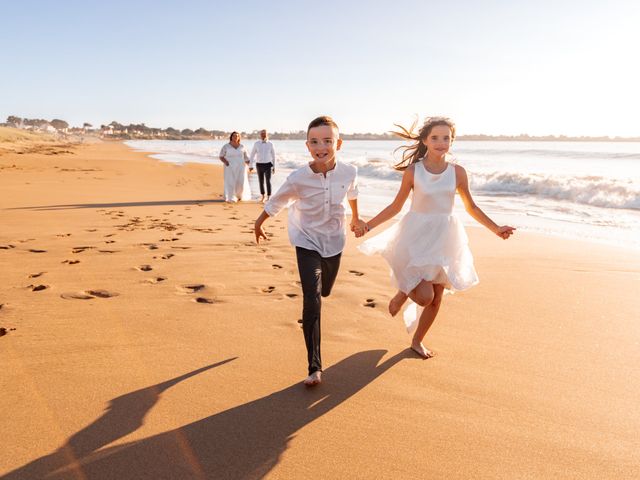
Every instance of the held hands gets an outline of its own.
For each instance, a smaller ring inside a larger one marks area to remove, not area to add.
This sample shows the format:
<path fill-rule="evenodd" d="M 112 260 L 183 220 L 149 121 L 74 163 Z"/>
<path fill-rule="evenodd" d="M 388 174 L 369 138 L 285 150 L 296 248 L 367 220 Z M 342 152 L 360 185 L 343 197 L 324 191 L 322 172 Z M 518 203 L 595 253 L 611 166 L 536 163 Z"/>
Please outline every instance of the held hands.
<path fill-rule="evenodd" d="M 365 221 L 361 219 L 356 219 L 358 220 L 352 220 L 350 227 L 351 227 L 351 231 L 354 232 L 356 238 L 362 237 L 363 236 L 369 231 L 369 227 Z"/>
<path fill-rule="evenodd" d="M 514 227 L 508 226 L 499 226 L 497 231 L 493 233 L 495 233 L 500 237 L 505 240 L 509 238 L 515 231 L 516 230 Z"/>

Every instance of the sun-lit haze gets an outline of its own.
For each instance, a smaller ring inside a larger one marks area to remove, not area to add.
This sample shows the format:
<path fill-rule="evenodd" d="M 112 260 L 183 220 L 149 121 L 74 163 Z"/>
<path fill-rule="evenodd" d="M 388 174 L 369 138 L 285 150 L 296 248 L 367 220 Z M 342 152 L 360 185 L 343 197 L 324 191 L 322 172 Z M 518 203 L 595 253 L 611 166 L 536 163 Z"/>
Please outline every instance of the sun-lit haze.
<path fill-rule="evenodd" d="M 96 126 L 114 121 L 159 127 L 287 131 L 303 130 L 310 119 L 322 113 L 334 116 L 344 132 L 385 132 L 397 122 L 410 123 L 414 115 L 445 114 L 456 120 L 460 134 L 498 134 L 639 136 L 640 76 L 637 48 L 640 43 L 640 3 L 632 0 L 594 1 L 415 1 L 231 2 L 179 1 L 46 2 L 29 0 L 3 3 L 0 19 L 0 40 L 4 46 L 0 82 L 0 122 L 10 115 L 31 118 L 61 118 L 76 126 L 88 121 Z"/>

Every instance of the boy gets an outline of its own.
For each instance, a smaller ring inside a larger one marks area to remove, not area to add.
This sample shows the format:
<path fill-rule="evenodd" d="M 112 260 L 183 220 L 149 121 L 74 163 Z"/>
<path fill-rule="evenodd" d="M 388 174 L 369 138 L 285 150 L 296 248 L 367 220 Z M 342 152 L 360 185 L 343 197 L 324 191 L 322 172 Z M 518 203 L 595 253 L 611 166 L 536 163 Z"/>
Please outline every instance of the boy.
<path fill-rule="evenodd" d="M 291 173 L 281 187 L 269 200 L 255 223 L 256 242 L 267 238 L 261 224 L 270 216 L 275 216 L 290 203 L 288 232 L 291 244 L 295 246 L 298 266 L 303 293 L 303 330 L 308 356 L 308 376 L 303 383 L 308 386 L 318 385 L 321 381 L 320 328 L 321 298 L 329 295 L 337 275 L 342 251 L 345 244 L 345 210 L 343 202 L 346 195 L 352 212 L 351 230 L 364 228 L 364 222 L 359 219 L 357 205 L 357 171 L 355 167 L 336 161 L 336 152 L 341 149 L 342 141 L 339 137 L 338 127 L 331 117 L 322 116 L 313 120 L 308 127 L 306 145 L 313 159 L 307 165 Z"/>

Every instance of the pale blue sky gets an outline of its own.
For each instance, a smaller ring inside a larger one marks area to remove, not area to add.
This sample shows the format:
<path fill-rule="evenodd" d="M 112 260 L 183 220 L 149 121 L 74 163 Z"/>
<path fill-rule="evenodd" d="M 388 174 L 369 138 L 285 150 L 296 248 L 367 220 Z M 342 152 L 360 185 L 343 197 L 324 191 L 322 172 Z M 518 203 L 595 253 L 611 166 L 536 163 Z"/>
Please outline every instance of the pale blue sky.
<path fill-rule="evenodd" d="M 459 133 L 605 135 L 639 136 L 640 86 L 640 2 L 633 0 L 448 1 L 414 0 L 374 1 L 209 1 L 92 1 L 0 1 L 0 41 L 3 47 L 0 75 L 0 120 L 11 114 L 31 118 L 62 118 L 77 126 L 87 121 L 97 126 L 114 120 L 160 127 L 287 131 L 303 129 L 318 114 L 332 114 L 344 132 L 387 132 L 397 121 L 408 125 L 415 115 L 450 115 L 458 124 Z"/>

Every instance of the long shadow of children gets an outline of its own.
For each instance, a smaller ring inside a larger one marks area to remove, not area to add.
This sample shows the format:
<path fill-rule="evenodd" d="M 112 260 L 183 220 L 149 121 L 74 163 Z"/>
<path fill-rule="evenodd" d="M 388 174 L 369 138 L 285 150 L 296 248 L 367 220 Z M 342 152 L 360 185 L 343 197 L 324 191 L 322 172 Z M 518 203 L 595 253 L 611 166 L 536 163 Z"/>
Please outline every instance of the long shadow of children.
<path fill-rule="evenodd" d="M 203 479 L 218 478 L 251 479 L 262 478 L 276 465 L 295 433 L 351 397 L 404 358 L 414 358 L 407 349 L 378 365 L 386 350 L 373 350 L 354 354 L 324 371 L 329 381 L 313 389 L 305 389 L 298 382 L 283 390 L 170 431 L 138 441 L 97 451 L 89 448 L 91 442 L 78 442 L 84 435 L 84 430 L 73 436 L 66 445 L 53 454 L 42 458 L 9 474 L 6 479 L 31 478 L 143 479 L 174 478 L 186 479 L 193 478 Z M 223 395 L 225 386 L 211 395 Z M 52 456 L 58 456 L 56 463 L 45 460 Z M 117 430 L 105 425 L 112 433 Z M 69 458 L 72 451 L 76 459 Z M 112 418 L 123 418 L 125 414 Z M 155 389 L 157 385 L 144 390 Z"/>

